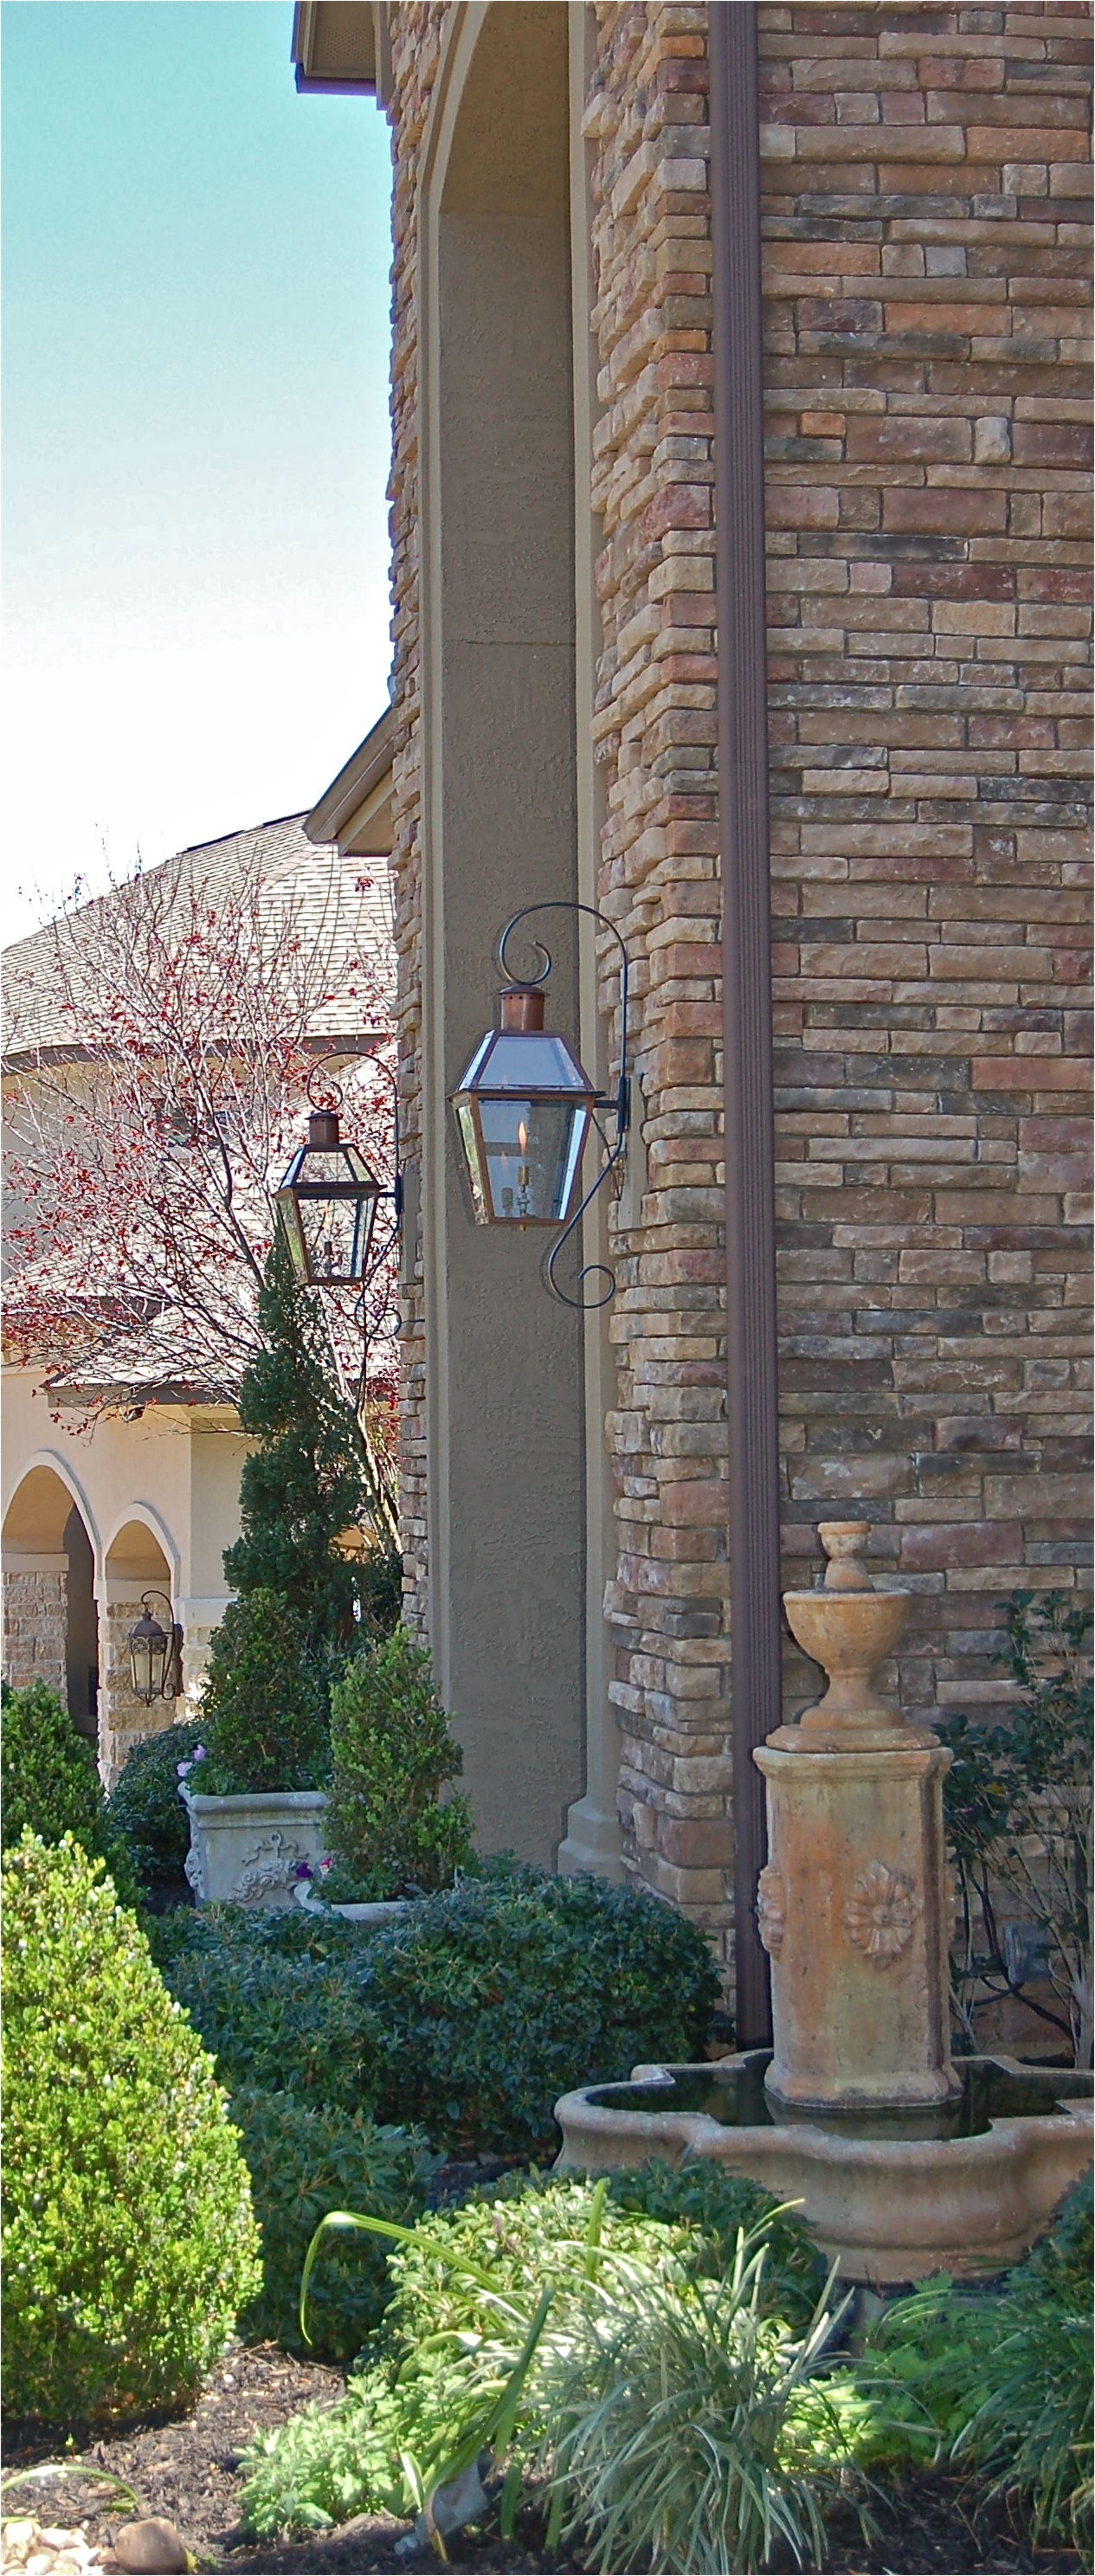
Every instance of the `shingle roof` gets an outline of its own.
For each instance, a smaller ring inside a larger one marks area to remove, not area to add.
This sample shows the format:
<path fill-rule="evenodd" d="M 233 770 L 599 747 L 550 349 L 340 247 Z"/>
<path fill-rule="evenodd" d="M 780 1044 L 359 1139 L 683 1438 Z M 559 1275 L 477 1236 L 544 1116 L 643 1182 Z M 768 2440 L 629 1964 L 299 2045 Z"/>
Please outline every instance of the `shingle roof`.
<path fill-rule="evenodd" d="M 297 930 L 330 940 L 335 988 L 314 1031 L 317 1041 L 339 1037 L 356 1046 L 370 1033 L 363 1025 L 361 1003 L 339 983 L 338 963 L 365 954 L 385 985 L 390 979 L 393 949 L 387 860 L 343 857 L 333 844 L 316 845 L 305 835 L 303 814 L 268 822 L 189 849 L 146 874 L 169 884 L 176 870 L 181 898 L 198 886 L 213 900 L 241 887 L 254 870 L 264 899 L 289 903 Z M 2 956 L 6 1063 L 15 1066 L 42 1052 L 79 1053 L 79 1037 L 70 1013 L 62 1010 L 57 964 L 57 924 L 50 924 L 4 950 Z M 67 974 L 73 983 L 84 966 L 91 975 L 109 910 L 125 890 L 120 887 L 81 906 L 64 918 Z"/>

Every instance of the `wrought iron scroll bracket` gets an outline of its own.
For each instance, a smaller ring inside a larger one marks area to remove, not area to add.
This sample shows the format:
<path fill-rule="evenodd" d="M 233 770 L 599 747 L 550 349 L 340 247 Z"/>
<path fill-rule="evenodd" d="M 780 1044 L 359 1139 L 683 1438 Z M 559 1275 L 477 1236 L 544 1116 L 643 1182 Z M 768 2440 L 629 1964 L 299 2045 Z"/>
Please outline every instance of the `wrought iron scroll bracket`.
<path fill-rule="evenodd" d="M 579 1228 L 593 1200 L 624 1159 L 630 1122 L 631 1084 L 627 1058 L 629 965 L 625 943 L 616 925 L 595 906 L 563 898 L 526 906 L 509 920 L 499 939 L 497 957 L 502 976 L 535 989 L 545 984 L 554 966 L 551 953 L 540 939 L 533 937 L 531 944 L 541 962 L 533 973 L 519 974 L 506 954 L 513 935 L 529 918 L 551 912 L 585 915 L 612 935 L 620 954 L 620 1062 L 615 1091 L 596 1095 L 593 1107 L 614 1112 L 617 1132 L 602 1166 L 553 1245 L 544 1265 L 544 1276 L 553 1295 L 576 1311 L 591 1312 L 609 1305 L 616 1291 L 616 1276 L 607 1263 L 587 1262 L 579 1268 L 574 1295 L 560 1285 L 556 1270 L 562 1250 Z M 595 1279 L 607 1283 L 598 1295 L 582 1293 Z"/>

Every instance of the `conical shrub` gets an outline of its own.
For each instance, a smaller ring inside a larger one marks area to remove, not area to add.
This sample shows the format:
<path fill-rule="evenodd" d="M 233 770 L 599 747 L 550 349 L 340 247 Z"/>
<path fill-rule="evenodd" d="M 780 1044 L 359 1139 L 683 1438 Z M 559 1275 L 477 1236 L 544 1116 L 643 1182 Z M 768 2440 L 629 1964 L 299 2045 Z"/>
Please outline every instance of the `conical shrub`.
<path fill-rule="evenodd" d="M 3 2313 L 5 2411 L 65 2424 L 115 2421 L 150 2408 L 179 2408 L 192 2400 L 261 2279 L 248 2176 L 211 2059 L 156 1970 L 137 1920 L 118 1905 L 112 1882 L 69 1833 L 54 1847 L 27 1833 L 4 1860 L 4 2012 Z"/>

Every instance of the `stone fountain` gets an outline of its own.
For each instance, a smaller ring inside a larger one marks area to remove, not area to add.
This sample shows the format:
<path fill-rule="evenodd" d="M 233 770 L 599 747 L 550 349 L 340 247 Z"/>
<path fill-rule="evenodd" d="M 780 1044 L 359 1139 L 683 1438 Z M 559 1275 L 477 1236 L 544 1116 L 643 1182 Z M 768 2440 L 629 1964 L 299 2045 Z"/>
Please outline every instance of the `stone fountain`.
<path fill-rule="evenodd" d="M 651 2157 L 715 2159 L 802 2207 L 820 2246 L 848 2279 L 876 2286 L 920 2278 L 936 2270 L 976 2276 L 1015 2261 L 1045 2228 L 1056 2204 L 1092 2159 L 1091 2076 L 1024 2067 L 1002 2056 L 951 2061 L 948 2004 L 951 1900 L 944 1845 L 941 1784 L 951 1758 L 929 1726 L 911 1723 L 875 1689 L 874 1676 L 901 1636 L 909 1602 L 899 1591 L 874 1589 L 861 1559 L 868 1523 L 821 1523 L 827 1563 L 823 1588 L 783 1596 L 795 1640 L 828 1673 L 828 1692 L 793 1725 L 780 1726 L 754 1755 L 767 1783 L 769 1857 L 757 1883 L 757 1923 L 772 1969 L 773 2047 L 694 2067 L 636 2067 L 630 2084 L 582 2088 L 555 2105 L 564 2140 L 561 2166 L 594 2173 Z"/>

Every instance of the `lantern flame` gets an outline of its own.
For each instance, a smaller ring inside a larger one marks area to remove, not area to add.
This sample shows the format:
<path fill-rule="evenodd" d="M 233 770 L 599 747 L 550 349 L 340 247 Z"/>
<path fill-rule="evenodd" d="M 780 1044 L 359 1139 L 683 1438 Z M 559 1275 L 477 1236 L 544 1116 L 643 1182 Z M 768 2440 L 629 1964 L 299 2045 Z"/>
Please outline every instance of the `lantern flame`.
<path fill-rule="evenodd" d="M 527 1154 L 528 1136 L 526 1124 L 523 1120 L 519 1124 L 518 1135 L 519 1148 L 522 1158 Z"/>

